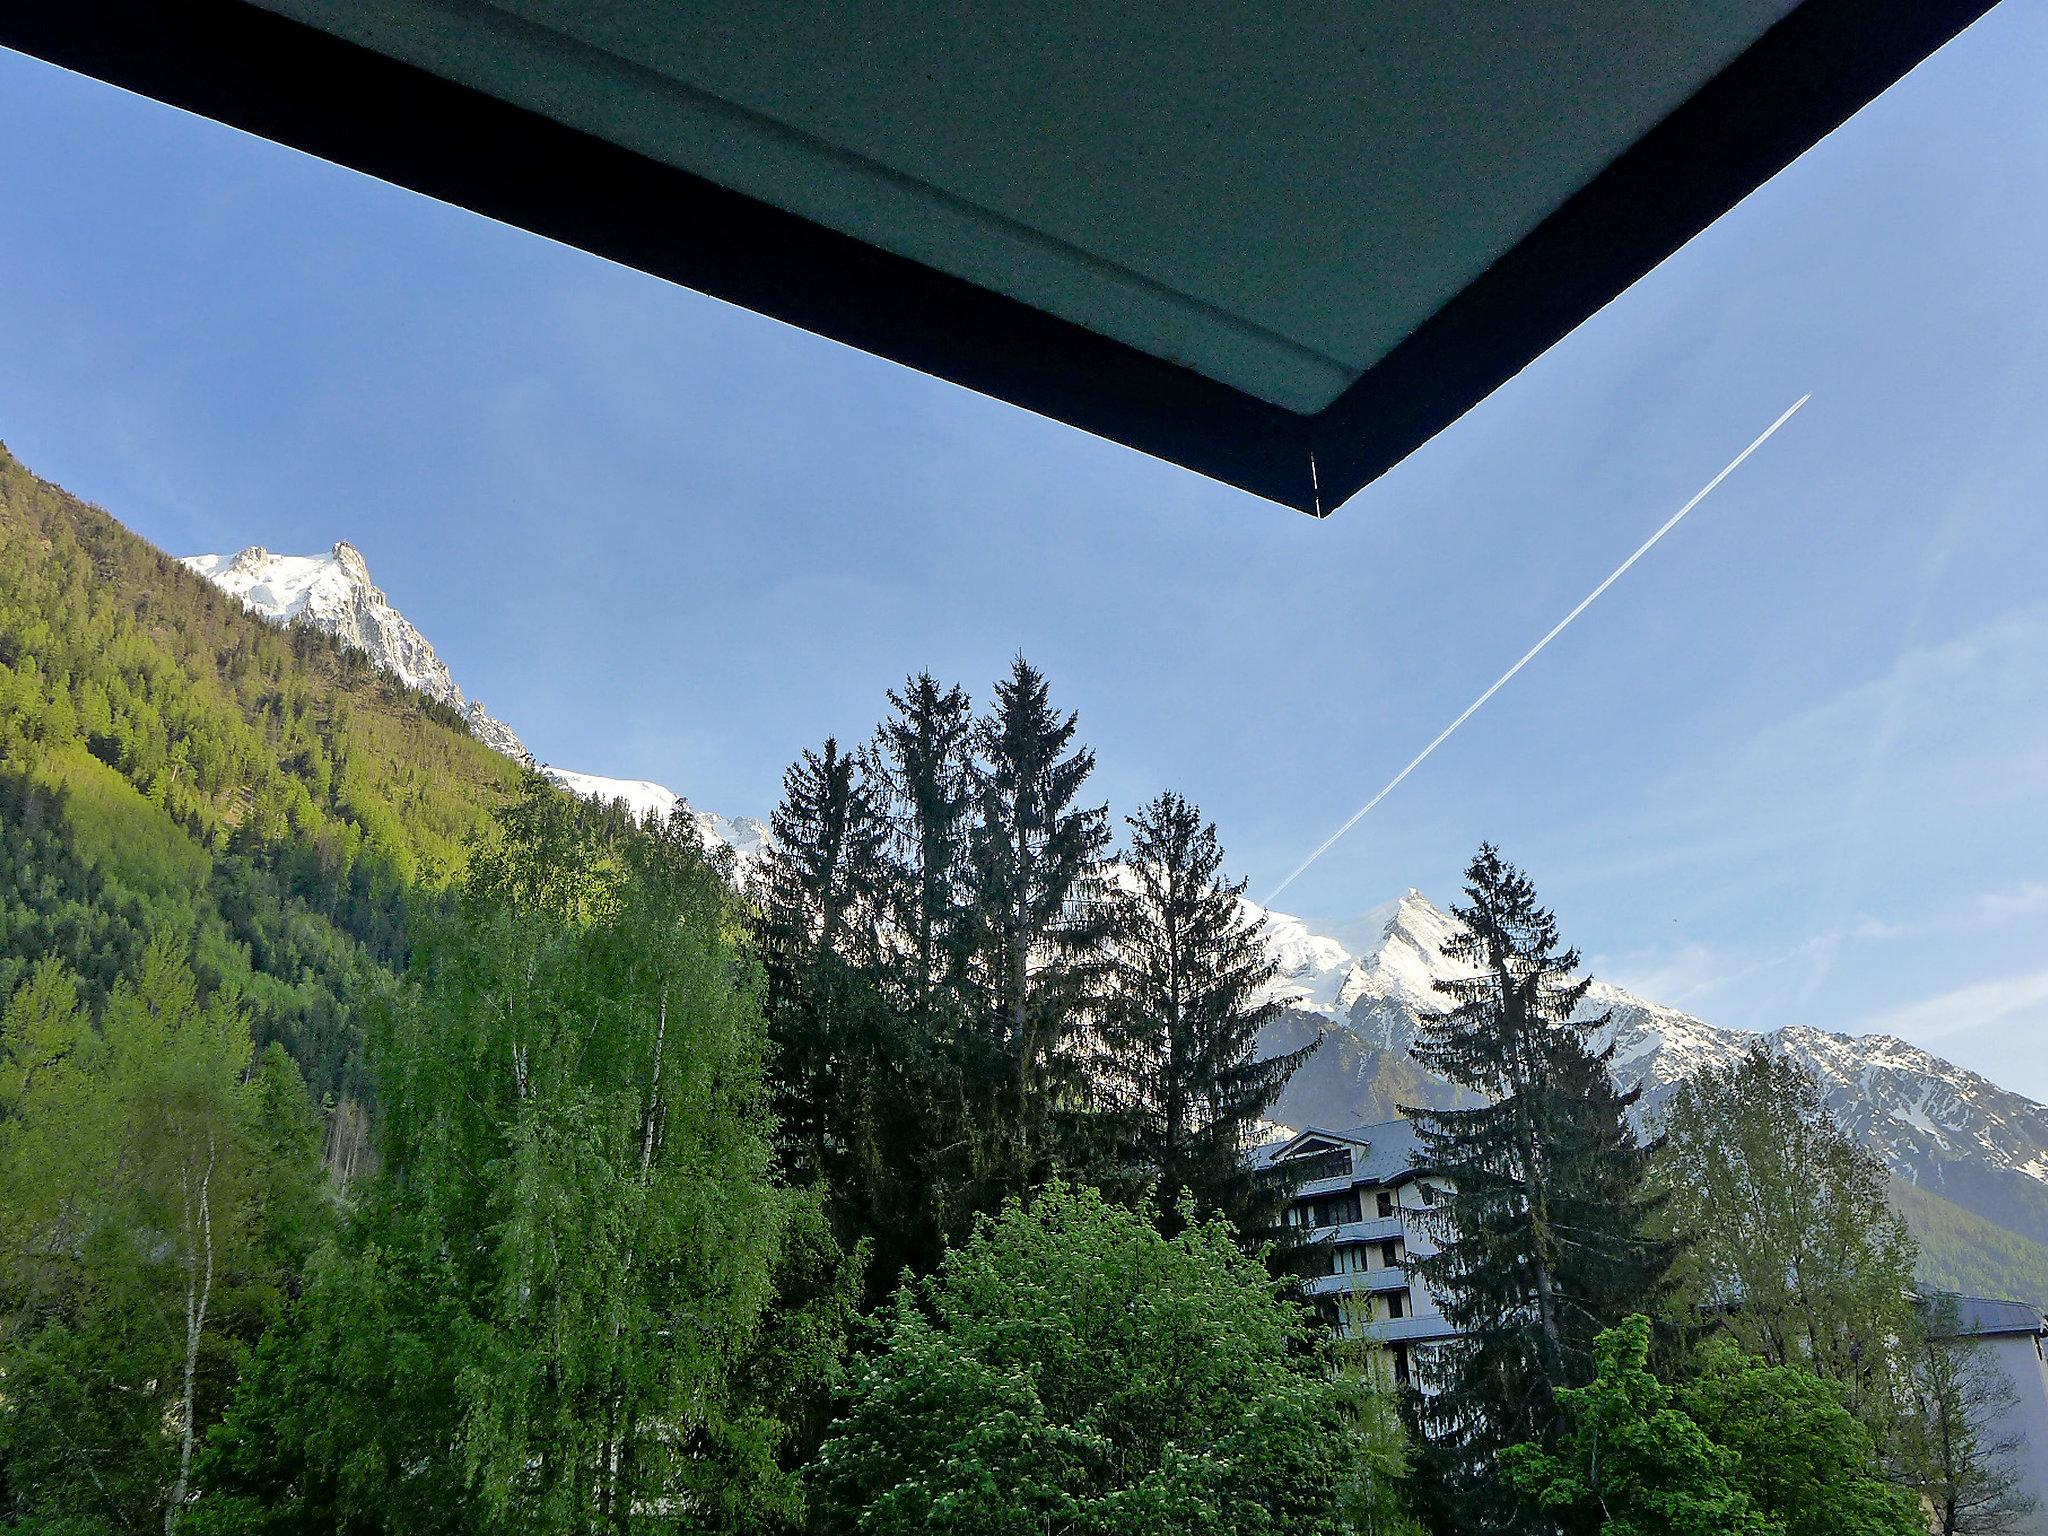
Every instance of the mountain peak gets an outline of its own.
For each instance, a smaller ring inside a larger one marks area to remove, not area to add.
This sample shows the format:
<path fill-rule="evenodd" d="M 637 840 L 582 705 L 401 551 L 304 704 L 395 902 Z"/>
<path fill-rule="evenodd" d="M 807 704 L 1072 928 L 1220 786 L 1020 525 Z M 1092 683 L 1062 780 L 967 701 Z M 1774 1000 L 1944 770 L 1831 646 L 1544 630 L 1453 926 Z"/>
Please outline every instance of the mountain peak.
<path fill-rule="evenodd" d="M 371 582 L 365 558 L 352 543 L 338 540 L 326 555 L 293 556 L 276 554 L 256 544 L 233 555 L 184 556 L 182 563 L 238 600 L 251 612 L 276 624 L 303 623 L 366 655 L 374 664 L 403 683 L 455 710 L 484 743 L 516 760 L 531 761 L 515 732 L 466 698 L 430 642 Z"/>
<path fill-rule="evenodd" d="M 1891 1036 L 1855 1037 L 1791 1025 L 1766 1036 L 1712 1025 L 1596 980 L 1585 1002 L 1586 1016 L 1608 1015 L 1601 1033 L 1617 1080 L 1644 1086 L 1643 1113 L 1653 1115 L 1679 1082 L 1705 1065 L 1726 1065 L 1758 1041 L 1796 1061 L 1820 1083 L 1832 1113 L 1898 1176 L 2030 1236 L 2048 1239 L 2048 1110 Z M 1461 973 L 1442 952 L 1458 922 L 1412 886 L 1350 930 L 1372 936 L 1358 954 L 1298 918 L 1241 900 L 1279 969 L 1266 995 L 1286 1010 L 1276 1028 L 1295 1031 L 1288 1044 L 1331 1033 L 1350 1043 L 1322 1052 L 1293 1082 L 1277 1113 L 1298 1122 L 1336 1123 L 1363 1110 L 1358 1073 L 1409 1050 L 1423 1018 L 1444 1006 L 1434 983 Z M 371 582 L 366 562 L 356 546 L 339 540 L 325 556 L 282 556 L 254 544 L 235 554 L 190 557 L 183 563 L 270 621 L 306 623 L 362 651 L 380 668 L 461 712 L 476 736 L 505 754 L 531 762 L 514 732 L 465 697 L 428 641 Z M 687 814 L 706 839 L 732 847 L 743 870 L 773 843 L 769 827 L 698 810 L 660 784 L 546 769 L 553 782 L 588 799 L 622 801 L 635 816 Z M 1411 1102 L 1425 1102 L 1430 1085 L 1418 1082 Z"/>
<path fill-rule="evenodd" d="M 372 586 L 366 562 L 358 549 L 346 540 L 335 542 L 331 552 L 331 558 L 338 567 L 362 586 L 367 588 Z"/>

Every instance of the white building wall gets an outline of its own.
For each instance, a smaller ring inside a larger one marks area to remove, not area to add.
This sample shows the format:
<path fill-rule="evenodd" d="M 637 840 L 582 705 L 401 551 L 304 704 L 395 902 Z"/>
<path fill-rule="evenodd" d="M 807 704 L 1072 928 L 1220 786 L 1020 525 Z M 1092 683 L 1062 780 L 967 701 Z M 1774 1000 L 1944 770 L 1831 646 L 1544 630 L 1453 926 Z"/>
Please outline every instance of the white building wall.
<path fill-rule="evenodd" d="M 2043 1342 L 2038 1335 L 1998 1334 L 1976 1338 L 1971 1346 L 1993 1360 L 2014 1388 L 2016 1403 L 2011 1415 L 1995 1429 L 2017 1441 L 2015 1468 L 2021 1476 L 2020 1491 L 2034 1499 L 2033 1508 L 2015 1528 L 2016 1536 L 2048 1536 L 2048 1361 L 2043 1358 Z"/>

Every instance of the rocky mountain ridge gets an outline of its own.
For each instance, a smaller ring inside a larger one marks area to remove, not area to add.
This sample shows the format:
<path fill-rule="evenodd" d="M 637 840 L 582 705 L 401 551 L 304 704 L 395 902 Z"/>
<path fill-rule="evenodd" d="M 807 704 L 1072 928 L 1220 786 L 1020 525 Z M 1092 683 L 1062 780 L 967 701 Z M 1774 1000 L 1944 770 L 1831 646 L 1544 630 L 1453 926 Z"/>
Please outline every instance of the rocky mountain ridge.
<path fill-rule="evenodd" d="M 1793 1060 L 1816 1079 L 1834 1117 L 1885 1162 L 1895 1175 L 2036 1241 L 2048 1242 L 2048 1108 L 1894 1036 L 1856 1036 L 1792 1024 L 1764 1034 L 1716 1025 L 1595 979 L 1583 1006 L 1583 1017 L 1607 1016 L 1598 1043 L 1613 1046 L 1613 1074 L 1625 1085 L 1641 1085 L 1640 1114 L 1650 1125 L 1679 1084 L 1703 1067 L 1727 1065 L 1758 1042 Z M 1286 1123 L 1362 1123 L 1392 1112 L 1395 1103 L 1449 1103 L 1450 1086 L 1430 1079 L 1407 1055 L 1425 1013 L 1444 1005 L 1433 984 L 1458 973 L 1442 952 L 1456 920 L 1412 889 L 1375 913 L 1377 937 L 1357 955 L 1311 931 L 1299 919 L 1254 908 L 1284 969 L 1273 994 L 1287 1010 L 1273 1032 L 1276 1045 L 1290 1045 L 1320 1036 L 1325 1042 L 1274 1111 Z"/>
<path fill-rule="evenodd" d="M 181 563 L 242 602 L 249 611 L 277 624 L 301 623 L 341 640 L 401 682 L 456 710 L 473 734 L 496 751 L 532 766 L 570 792 L 592 799 L 623 803 L 636 817 L 665 816 L 680 806 L 694 821 L 703 837 L 731 847 L 743 869 L 768 845 L 769 828 L 752 818 L 731 819 L 691 807 L 679 794 L 651 781 L 620 779 L 538 764 L 512 727 L 488 713 L 481 702 L 468 700 L 429 640 L 372 581 L 364 556 L 351 544 L 341 540 L 325 555 L 290 556 L 253 545 L 232 555 L 183 556 Z"/>
<path fill-rule="evenodd" d="M 525 762 L 532 759 L 512 727 L 490 715 L 481 701 L 468 700 L 433 646 L 371 580 L 365 559 L 353 545 L 341 540 L 326 555 L 294 556 L 276 555 L 261 546 L 250 546 L 232 555 L 183 556 L 182 563 L 243 603 L 246 609 L 276 624 L 300 622 L 344 641 L 401 682 L 454 709 L 479 739 L 503 754 Z"/>
<path fill-rule="evenodd" d="M 1451 974 L 1442 946 L 1456 926 L 1452 917 L 1413 889 L 1371 914 L 1376 938 L 1358 953 L 1293 916 L 1245 902 L 1246 915 L 1259 923 L 1280 970 L 1270 992 L 1283 1011 L 1268 1033 L 1274 1047 L 1324 1041 L 1274 1111 L 1282 1122 L 1340 1127 L 1386 1118 L 1398 1105 L 1448 1103 L 1455 1090 L 1424 1072 L 1408 1054 L 1423 1015 L 1442 1003 L 1433 982 Z M 1894 1037 L 1845 1035 L 1792 1025 L 1760 1037 L 1815 1076 L 1838 1120 L 1882 1158 L 1896 1176 L 2035 1241 L 2048 1242 L 2048 1109 Z M 358 648 L 392 675 L 459 710 L 476 736 L 505 754 L 532 762 L 515 732 L 464 696 L 433 647 L 373 583 L 359 551 L 343 541 L 324 556 L 280 556 L 255 546 L 231 556 L 194 556 L 183 563 L 275 623 L 306 623 Z M 1729 1063 L 1759 1038 L 1638 997 L 1596 979 L 1585 1001 L 1589 1016 L 1604 1014 L 1617 1079 L 1642 1086 L 1641 1114 L 1650 1122 L 1678 1084 L 1701 1067 Z M 765 823 L 698 810 L 666 785 L 545 766 L 540 771 L 574 794 L 621 803 L 639 817 L 685 811 L 705 837 L 730 846 L 743 873 L 773 842 Z"/>

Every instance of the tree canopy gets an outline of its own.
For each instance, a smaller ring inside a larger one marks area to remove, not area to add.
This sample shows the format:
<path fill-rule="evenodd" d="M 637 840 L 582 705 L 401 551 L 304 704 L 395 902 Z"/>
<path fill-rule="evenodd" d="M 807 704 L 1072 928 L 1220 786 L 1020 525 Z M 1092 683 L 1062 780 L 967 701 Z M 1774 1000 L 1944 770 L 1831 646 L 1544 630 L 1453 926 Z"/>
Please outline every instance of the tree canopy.
<path fill-rule="evenodd" d="M 989 1536 L 1053 1529 L 1102 1533 L 1355 1531 L 1372 1528 L 1374 1459 L 1365 1445 L 1370 1389 L 1335 1371 L 1306 1318 L 1219 1221 L 1197 1221 L 1169 1239 L 1141 1214 L 1112 1204 L 1091 1189 L 1057 1183 L 983 1221 L 928 1279 L 908 1285 L 889 1311 L 887 1340 L 873 1360 L 856 1368 L 847 1406 L 812 1474 L 817 1515 L 824 1531 Z"/>
<path fill-rule="evenodd" d="M 1595 1336 L 1662 1297 L 1673 1245 L 1650 1230 L 1658 1202 L 1647 1186 L 1648 1159 L 1628 1115 L 1636 1094 L 1617 1089 L 1609 1070 L 1610 1052 L 1591 1043 L 1605 1019 L 1578 1016 L 1589 985 L 1527 877 L 1484 845 L 1467 869 L 1466 902 L 1453 910 L 1461 925 L 1445 952 L 1469 974 L 1435 984 L 1455 1006 L 1425 1020 L 1415 1058 L 1481 1098 L 1474 1108 L 1410 1111 L 1419 1137 L 1418 1167 L 1440 1183 L 1421 1220 L 1441 1246 L 1412 1265 L 1436 1293 L 1457 1335 L 1433 1350 L 1429 1391 L 1410 1400 L 1441 1519 L 1493 1529 L 1526 1522 L 1498 1478 L 1495 1457 L 1511 1443 L 1551 1443 L 1558 1424 L 1557 1394 L 1591 1374 Z"/>

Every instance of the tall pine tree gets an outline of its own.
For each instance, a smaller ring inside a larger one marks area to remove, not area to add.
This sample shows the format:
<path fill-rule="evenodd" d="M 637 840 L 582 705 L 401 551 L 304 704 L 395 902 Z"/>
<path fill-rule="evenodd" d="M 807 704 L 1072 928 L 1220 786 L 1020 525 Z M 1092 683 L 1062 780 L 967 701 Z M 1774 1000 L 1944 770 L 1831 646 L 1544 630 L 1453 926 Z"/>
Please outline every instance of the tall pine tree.
<path fill-rule="evenodd" d="M 1274 1228 L 1286 1191 L 1254 1174 L 1248 1161 L 1262 1118 L 1294 1072 L 1320 1042 L 1274 1058 L 1256 1055 L 1260 1030 L 1280 1007 L 1260 994 L 1278 970 L 1242 900 L 1245 882 L 1226 883 L 1216 831 L 1185 798 L 1167 791 L 1127 821 L 1133 835 L 1112 906 L 1101 1022 L 1092 1033 L 1100 1158 L 1094 1170 L 1109 1187 L 1156 1192 L 1162 1229 L 1178 1230 L 1180 1201 L 1190 1198 L 1200 1219 L 1223 1215 L 1246 1235 Z"/>
<path fill-rule="evenodd" d="M 997 1196 L 1033 1186 L 1061 1159 L 1063 1137 L 1082 1112 L 1085 1084 L 1077 1043 L 1097 990 L 1097 969 L 1105 921 L 1100 882 L 1108 834 L 1107 809 L 1076 804 L 1095 762 L 1091 750 L 1073 745 L 1078 719 L 1053 708 L 1045 678 L 1020 657 L 997 688 L 993 709 L 978 726 L 977 813 L 969 844 L 974 899 L 970 933 L 970 975 L 977 994 L 977 1034 L 985 1062 L 969 1064 L 987 1088 L 980 1118 L 988 1130 L 981 1151 L 986 1195 Z"/>
<path fill-rule="evenodd" d="M 974 1129 L 969 1119 L 970 1005 L 965 979 L 969 919 L 968 844 L 974 802 L 972 705 L 964 691 L 921 673 L 887 695 L 893 711 L 878 729 L 870 754 L 887 832 L 880 878 L 884 949 L 877 985 L 892 1009 L 893 1092 L 878 1108 L 876 1180 L 885 1187 L 873 1203 L 876 1261 L 871 1267 L 871 1295 L 893 1285 L 905 1267 L 922 1274 L 936 1265 L 948 1242 L 963 1235 L 972 1217 Z"/>
<path fill-rule="evenodd" d="M 765 1009 L 769 1030 L 769 1067 L 784 1173 L 797 1185 L 822 1181 L 837 1192 L 852 1187 L 851 1171 L 839 1165 L 865 1140 L 857 1123 L 872 1089 L 872 1036 L 881 1004 L 870 981 L 879 949 L 878 907 L 884 826 L 874 790 L 860 759 L 828 737 L 821 751 L 808 751 L 785 772 L 783 799 L 771 818 L 775 840 L 763 863 L 757 937 L 767 979 Z"/>
<path fill-rule="evenodd" d="M 1497 1471 L 1496 1456 L 1506 1446 L 1528 1442 L 1555 1449 L 1557 1392 L 1590 1379 L 1595 1337 L 1634 1312 L 1651 1310 L 1667 1285 L 1673 1250 L 1646 1230 L 1657 1201 L 1646 1189 L 1647 1157 L 1628 1119 L 1636 1092 L 1616 1090 L 1609 1072 L 1610 1051 L 1592 1043 L 1606 1019 L 1576 1019 L 1591 982 L 1577 976 L 1579 953 L 1561 947 L 1555 917 L 1538 904 L 1532 882 L 1485 844 L 1466 871 L 1467 904 L 1453 909 L 1463 928 L 1444 952 L 1470 974 L 1435 985 L 1455 1006 L 1426 1019 L 1413 1051 L 1419 1063 L 1484 1099 L 1475 1109 L 1407 1111 L 1418 1130 L 1420 1166 L 1447 1186 L 1424 1218 L 1440 1250 L 1414 1262 L 1459 1335 L 1440 1347 L 1429 1367 L 1433 1391 L 1410 1402 L 1424 1446 L 1422 1486 L 1431 1489 L 1444 1528 L 1488 1532 L 1544 1529 L 1545 1522 L 1516 1502 Z"/>
<path fill-rule="evenodd" d="M 884 903 L 892 950 L 888 968 L 897 1002 L 911 1019 L 935 1037 L 949 1036 L 957 1026 L 968 907 L 965 896 L 969 831 L 974 803 L 973 745 L 974 725 L 969 697 L 957 686 L 941 687 L 929 673 L 921 673 L 887 695 L 893 712 L 876 733 L 874 757 L 886 793 L 885 814 L 889 838 Z"/>

